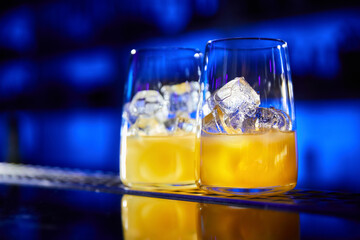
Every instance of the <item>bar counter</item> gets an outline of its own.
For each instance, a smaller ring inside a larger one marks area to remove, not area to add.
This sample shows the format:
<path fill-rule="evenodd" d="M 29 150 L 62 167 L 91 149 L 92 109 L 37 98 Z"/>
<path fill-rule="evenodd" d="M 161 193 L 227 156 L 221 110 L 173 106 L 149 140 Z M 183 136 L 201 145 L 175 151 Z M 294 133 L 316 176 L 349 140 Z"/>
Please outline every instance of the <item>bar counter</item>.
<path fill-rule="evenodd" d="M 0 163 L 0 223 L 1 239 L 146 239 L 339 239 L 360 239 L 360 194 L 295 189 L 287 193 L 273 196 L 226 197 L 214 194 L 208 194 L 199 190 L 146 192 L 127 189 L 121 183 L 117 174 L 35 166 Z"/>

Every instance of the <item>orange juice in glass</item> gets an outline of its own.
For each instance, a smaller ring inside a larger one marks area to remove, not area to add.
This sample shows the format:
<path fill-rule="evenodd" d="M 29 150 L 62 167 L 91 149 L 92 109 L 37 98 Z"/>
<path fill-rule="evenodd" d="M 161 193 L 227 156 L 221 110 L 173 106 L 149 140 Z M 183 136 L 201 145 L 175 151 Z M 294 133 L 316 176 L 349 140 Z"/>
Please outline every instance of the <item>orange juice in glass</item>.
<path fill-rule="evenodd" d="M 195 172 L 196 160 L 199 156 L 196 152 L 196 144 L 200 142 L 196 137 L 196 133 L 199 129 L 196 119 L 200 96 L 200 75 L 201 53 L 195 49 L 179 48 L 154 48 L 152 49 L 132 50 L 128 79 L 125 89 L 125 102 L 122 115 L 120 157 L 120 176 L 124 185 L 134 188 L 147 189 L 157 189 L 192 188 L 196 186 Z"/>
<path fill-rule="evenodd" d="M 205 87 L 203 91 L 204 96 L 201 141 L 199 148 L 200 156 L 198 167 L 198 183 L 203 190 L 229 195 L 272 194 L 288 191 L 296 186 L 297 178 L 297 156 L 296 129 L 291 77 L 286 42 L 281 40 L 269 39 L 236 38 L 211 41 L 207 44 L 205 56 L 208 60 L 205 67 L 203 82 Z"/>
<path fill-rule="evenodd" d="M 191 133 L 186 135 L 160 136 L 141 136 L 143 137 L 131 136 L 127 137 L 127 146 L 125 159 L 130 159 L 124 161 L 122 168 L 127 170 L 122 175 L 123 179 L 123 183 L 130 186 L 143 183 L 151 183 L 159 185 L 164 184 L 165 187 L 168 183 L 170 188 L 171 183 L 184 186 L 184 187 L 194 185 L 195 180 L 195 164 L 196 158 L 195 151 L 196 135 Z"/>
<path fill-rule="evenodd" d="M 260 192 L 262 188 L 275 187 L 286 190 L 295 186 L 297 179 L 296 140 L 296 135 L 294 131 L 286 132 L 276 131 L 272 130 L 264 133 L 254 133 L 234 135 L 220 135 L 216 136 L 208 135 L 203 135 L 201 142 L 201 158 L 203 159 L 201 169 L 201 184 L 204 186 L 225 186 L 228 188 L 242 188 L 246 190 L 258 189 Z"/>

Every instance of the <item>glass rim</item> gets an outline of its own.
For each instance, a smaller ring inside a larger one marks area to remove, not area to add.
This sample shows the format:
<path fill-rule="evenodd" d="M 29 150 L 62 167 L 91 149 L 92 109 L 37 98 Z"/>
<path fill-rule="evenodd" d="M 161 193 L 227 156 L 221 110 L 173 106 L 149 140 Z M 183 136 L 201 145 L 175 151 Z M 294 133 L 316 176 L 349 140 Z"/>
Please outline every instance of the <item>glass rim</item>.
<path fill-rule="evenodd" d="M 198 48 L 182 47 L 163 46 L 162 46 L 158 47 L 150 47 L 138 48 L 134 48 L 130 51 L 131 55 L 135 55 L 137 53 L 149 52 L 153 51 L 157 52 L 166 51 L 187 51 L 201 54 L 201 52 Z"/>
<path fill-rule="evenodd" d="M 238 50 L 256 50 L 269 49 L 278 48 L 279 46 L 283 47 L 287 47 L 287 42 L 281 39 L 272 38 L 260 37 L 234 37 L 230 38 L 222 38 L 218 39 L 210 40 L 207 42 L 206 46 L 208 46 L 215 43 L 214 47 L 217 48 L 221 49 Z M 265 47 L 259 46 L 261 47 L 255 47 L 257 46 L 251 47 L 232 47 L 216 46 L 216 43 L 226 42 L 235 41 L 240 41 L 243 40 L 261 41 L 276 42 L 280 44 L 278 44 L 273 46 Z"/>

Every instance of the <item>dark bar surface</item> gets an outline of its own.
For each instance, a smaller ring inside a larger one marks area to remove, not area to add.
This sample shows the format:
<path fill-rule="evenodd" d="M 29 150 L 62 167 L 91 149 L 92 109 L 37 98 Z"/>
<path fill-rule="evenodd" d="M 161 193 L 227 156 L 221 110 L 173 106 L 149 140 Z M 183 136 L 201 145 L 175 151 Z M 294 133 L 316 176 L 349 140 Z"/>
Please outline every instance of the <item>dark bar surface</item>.
<path fill-rule="evenodd" d="M 206 193 L 196 190 L 165 192 L 147 192 L 127 189 L 121 183 L 118 176 L 112 173 L 92 172 L 87 171 L 0 163 L 0 239 L 169 239 L 281 239 L 360 239 L 359 194 L 301 190 L 294 190 L 284 194 L 272 196 L 244 197 L 227 197 Z"/>

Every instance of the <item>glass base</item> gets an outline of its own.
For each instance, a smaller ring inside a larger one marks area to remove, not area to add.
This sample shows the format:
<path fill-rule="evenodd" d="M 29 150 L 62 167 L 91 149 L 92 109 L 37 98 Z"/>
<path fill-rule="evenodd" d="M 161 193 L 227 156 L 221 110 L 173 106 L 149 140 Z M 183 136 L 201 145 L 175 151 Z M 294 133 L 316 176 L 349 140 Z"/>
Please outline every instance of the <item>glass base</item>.
<path fill-rule="evenodd" d="M 296 186 L 296 183 L 291 183 L 291 184 L 280 186 L 263 187 L 259 188 L 238 188 L 218 187 L 202 185 L 199 187 L 207 192 L 230 196 L 238 196 L 261 195 L 274 195 L 286 192 L 292 189 Z"/>
<path fill-rule="evenodd" d="M 197 187 L 195 183 L 196 182 L 188 183 L 182 183 L 166 184 L 160 183 L 162 184 L 156 183 L 129 183 L 123 182 L 123 183 L 125 186 L 135 190 L 142 190 L 146 191 L 157 190 L 171 190 L 190 189 L 196 189 Z"/>

